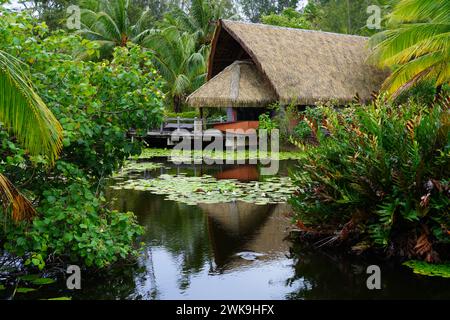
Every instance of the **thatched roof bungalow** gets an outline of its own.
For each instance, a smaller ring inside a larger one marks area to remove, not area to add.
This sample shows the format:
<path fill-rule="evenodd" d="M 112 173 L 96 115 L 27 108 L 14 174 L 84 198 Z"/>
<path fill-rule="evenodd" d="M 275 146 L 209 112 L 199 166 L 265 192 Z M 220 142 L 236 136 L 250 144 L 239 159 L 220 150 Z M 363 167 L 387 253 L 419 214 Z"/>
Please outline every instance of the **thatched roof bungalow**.
<path fill-rule="evenodd" d="M 188 98 L 188 104 L 194 107 L 226 107 L 233 108 L 264 107 L 273 102 L 279 102 L 283 104 L 314 105 L 321 101 L 335 101 L 340 104 L 345 104 L 357 96 L 363 101 L 369 100 L 373 91 L 378 91 L 387 74 L 370 65 L 366 61 L 368 55 L 367 38 L 359 36 L 338 34 L 325 32 L 277 27 L 267 25 L 223 20 L 219 20 L 213 40 L 208 70 L 208 82 Z"/>

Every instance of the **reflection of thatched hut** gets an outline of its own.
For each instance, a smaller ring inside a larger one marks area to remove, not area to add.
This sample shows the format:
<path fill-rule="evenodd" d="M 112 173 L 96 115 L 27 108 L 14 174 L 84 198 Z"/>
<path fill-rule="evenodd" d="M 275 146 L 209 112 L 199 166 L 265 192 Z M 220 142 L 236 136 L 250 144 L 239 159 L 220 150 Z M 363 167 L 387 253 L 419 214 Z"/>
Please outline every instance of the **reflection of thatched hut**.
<path fill-rule="evenodd" d="M 259 180 L 259 171 L 257 166 L 255 165 L 238 165 L 230 169 L 227 169 L 223 171 L 216 174 L 215 177 L 220 180 L 223 179 L 236 179 L 242 182 L 257 181 Z"/>
<path fill-rule="evenodd" d="M 277 255 L 288 251 L 289 244 L 284 240 L 288 234 L 288 229 L 290 225 L 290 219 L 286 216 L 292 209 L 286 204 L 281 204 L 266 206 L 262 206 L 241 202 L 236 203 L 208 204 L 200 204 L 199 207 L 207 214 L 208 220 L 208 228 L 210 240 L 213 248 L 215 261 L 218 266 L 222 266 L 223 264 L 234 260 L 232 265 L 236 267 L 246 262 L 235 255 L 241 251 L 251 251 L 263 254 L 265 255 L 260 259 L 271 259 L 273 255 Z"/>
<path fill-rule="evenodd" d="M 213 41 L 208 70 L 208 82 L 188 98 L 188 103 L 195 107 L 227 107 L 229 121 L 246 120 L 255 120 L 255 114 L 272 102 L 279 102 L 283 104 L 314 105 L 320 101 L 335 101 L 341 104 L 351 101 L 357 95 L 364 101 L 369 100 L 373 91 L 377 91 L 387 74 L 367 64 L 367 38 L 358 36 L 297 29 L 284 28 L 258 24 L 221 20 L 218 24 Z"/>

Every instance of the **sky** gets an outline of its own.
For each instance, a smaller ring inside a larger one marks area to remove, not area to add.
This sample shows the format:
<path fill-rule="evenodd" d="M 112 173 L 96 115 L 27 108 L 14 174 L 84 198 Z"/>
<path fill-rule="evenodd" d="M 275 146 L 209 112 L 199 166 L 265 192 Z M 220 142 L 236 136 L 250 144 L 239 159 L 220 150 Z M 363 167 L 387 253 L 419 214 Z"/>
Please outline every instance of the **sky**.
<path fill-rule="evenodd" d="M 18 5 L 18 0 L 10 0 L 10 4 L 6 4 L 5 7 L 13 9 L 11 8 L 19 8 L 23 7 L 19 4 Z"/>
<path fill-rule="evenodd" d="M 23 8 L 23 6 L 19 4 L 19 0 L 10 0 L 10 4 L 6 5 L 5 6 L 12 9 L 15 8 L 19 9 L 22 8 Z M 307 4 L 308 0 L 300 0 L 298 5 L 297 9 L 301 9 L 302 8 Z M 2 1 L 0 0 L 0 4 Z"/>

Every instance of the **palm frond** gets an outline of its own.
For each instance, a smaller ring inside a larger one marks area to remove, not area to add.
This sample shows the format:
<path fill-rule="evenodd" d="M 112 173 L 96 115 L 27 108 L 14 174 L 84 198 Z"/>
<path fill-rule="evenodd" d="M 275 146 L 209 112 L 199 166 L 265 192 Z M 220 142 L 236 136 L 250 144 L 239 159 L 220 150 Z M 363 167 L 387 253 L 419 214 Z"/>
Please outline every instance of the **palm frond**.
<path fill-rule="evenodd" d="M 10 180 L 0 173 L 0 199 L 2 206 L 3 212 L 10 215 L 13 221 L 19 222 L 17 221 L 31 220 L 37 214 L 31 202 L 21 193 L 15 187 Z"/>
<path fill-rule="evenodd" d="M 378 61 L 378 65 L 381 67 L 389 66 L 391 62 L 389 61 L 392 57 L 400 54 L 404 52 L 404 50 L 416 45 L 423 41 L 428 41 L 429 46 L 433 38 L 438 36 L 442 36 L 448 40 L 450 36 L 450 25 L 422 23 L 420 24 L 415 24 L 405 25 L 395 29 L 386 31 L 381 33 L 372 39 L 371 44 L 373 48 L 372 58 Z"/>
<path fill-rule="evenodd" d="M 190 87 L 191 83 L 189 79 L 186 75 L 182 74 L 181 74 L 177 76 L 173 85 L 173 90 L 174 94 L 179 95 L 180 95 L 184 94 L 189 87 Z"/>
<path fill-rule="evenodd" d="M 108 1 L 109 3 L 109 7 L 108 5 L 109 10 L 112 14 L 111 15 L 117 26 L 120 31 L 118 32 L 121 33 L 126 33 L 128 29 L 129 22 L 128 15 L 129 4 L 129 0 L 117 0 L 113 1 Z"/>
<path fill-rule="evenodd" d="M 392 67 L 393 72 L 383 85 L 383 89 L 387 91 L 389 97 L 395 97 L 400 93 L 420 81 L 429 80 L 434 81 L 436 86 L 449 82 L 450 46 L 450 0 L 400 0 L 394 9 L 390 17 L 391 29 L 380 33 L 371 38 L 370 44 L 373 50 L 370 59 L 380 67 Z"/>
<path fill-rule="evenodd" d="M 97 20 L 97 13 L 91 10 L 87 9 L 81 9 L 81 20 L 82 24 L 89 28 L 93 26 Z"/>
<path fill-rule="evenodd" d="M 433 20 L 441 20 L 441 18 L 450 16 L 450 2 L 446 0 L 402 0 L 396 5 L 395 9 L 391 14 L 389 18 L 391 23 L 396 23 L 415 22 L 419 21 L 423 22 Z M 442 20 L 447 22 L 450 20 L 446 19 L 447 20 Z"/>
<path fill-rule="evenodd" d="M 92 29 L 98 33 L 106 35 L 110 40 L 114 39 L 119 42 L 121 41 L 122 35 L 120 30 L 118 26 L 114 20 L 108 14 L 104 12 L 100 12 L 97 16 L 97 20 L 95 24 L 93 25 Z"/>
<path fill-rule="evenodd" d="M 36 94 L 28 77 L 24 71 L 20 61 L 5 52 L 0 51 L 0 120 L 12 134 L 14 134 L 18 140 L 31 155 L 46 155 L 52 164 L 57 159 L 62 147 L 62 127 L 52 113 L 47 107 L 40 97 Z"/>
<path fill-rule="evenodd" d="M 388 78 L 383 85 L 383 89 L 390 95 L 395 97 L 401 92 L 410 87 L 419 81 L 426 78 L 428 79 L 430 77 L 427 77 L 435 66 L 439 66 L 442 60 L 442 55 L 438 53 L 431 53 L 421 57 L 401 66 L 392 73 Z"/>

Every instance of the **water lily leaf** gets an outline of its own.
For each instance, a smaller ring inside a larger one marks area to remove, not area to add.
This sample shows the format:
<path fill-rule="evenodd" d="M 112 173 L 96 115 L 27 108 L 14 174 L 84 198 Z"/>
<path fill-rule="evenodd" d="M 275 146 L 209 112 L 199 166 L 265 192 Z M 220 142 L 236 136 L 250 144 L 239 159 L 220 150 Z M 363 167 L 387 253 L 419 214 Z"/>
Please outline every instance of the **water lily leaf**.
<path fill-rule="evenodd" d="M 56 282 L 56 280 L 48 278 L 38 278 L 40 279 L 35 279 L 31 281 L 32 284 L 39 285 L 44 285 L 51 284 Z"/>
<path fill-rule="evenodd" d="M 20 280 L 27 281 L 32 281 L 40 278 L 40 275 L 32 274 L 28 275 L 24 275 L 19 277 Z"/>
<path fill-rule="evenodd" d="M 32 292 L 37 290 L 33 288 L 28 288 L 20 287 L 22 288 L 17 288 L 16 292 L 19 293 L 27 293 Z"/>
<path fill-rule="evenodd" d="M 208 174 L 200 177 L 191 177 L 184 175 L 175 175 L 163 174 L 157 178 L 149 179 L 142 179 L 130 180 L 118 183 L 112 187 L 130 190 L 147 191 L 159 195 L 166 195 L 165 200 L 175 201 L 192 206 L 202 203 L 207 204 L 224 203 L 233 202 L 239 200 L 258 205 L 266 205 L 270 203 L 285 203 L 287 199 L 296 189 L 289 178 L 274 177 L 269 180 L 257 182 L 242 183 L 235 179 L 218 180 Z"/>

